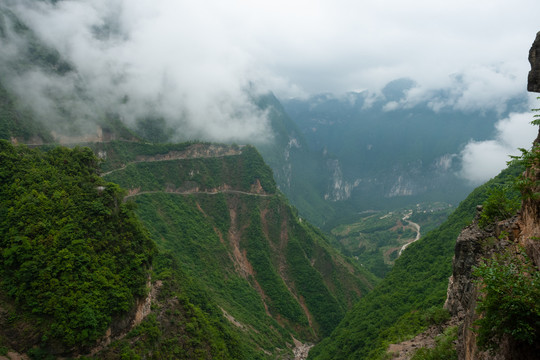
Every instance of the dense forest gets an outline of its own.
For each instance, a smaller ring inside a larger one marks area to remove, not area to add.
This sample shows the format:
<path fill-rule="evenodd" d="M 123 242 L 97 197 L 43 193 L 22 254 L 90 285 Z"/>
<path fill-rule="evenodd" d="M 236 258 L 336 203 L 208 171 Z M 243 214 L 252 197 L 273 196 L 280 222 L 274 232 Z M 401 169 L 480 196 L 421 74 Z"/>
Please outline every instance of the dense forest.
<path fill-rule="evenodd" d="M 115 184 L 103 180 L 98 174 L 98 160 L 89 148 L 56 148 L 47 152 L 21 146 L 15 147 L 2 140 L 1 145 L 0 235 L 2 291 L 26 311 L 41 316 L 46 327 L 43 337 L 45 343 L 58 341 L 67 346 L 91 344 L 104 334 L 114 316 L 127 312 L 134 305 L 136 298 L 144 296 L 147 290 L 145 286 L 155 250 L 155 246 L 128 204 L 123 202 L 124 192 Z"/>

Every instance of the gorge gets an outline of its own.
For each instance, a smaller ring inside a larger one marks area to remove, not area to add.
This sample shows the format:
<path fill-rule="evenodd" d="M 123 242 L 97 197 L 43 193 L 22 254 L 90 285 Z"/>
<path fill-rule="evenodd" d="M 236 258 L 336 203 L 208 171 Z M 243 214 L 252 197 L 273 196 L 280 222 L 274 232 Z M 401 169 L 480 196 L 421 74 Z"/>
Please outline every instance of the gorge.
<path fill-rule="evenodd" d="M 169 93 L 154 94 L 159 101 L 142 101 L 135 107 L 145 115 L 131 122 L 126 119 L 135 100 L 124 94 L 103 92 L 103 98 L 93 98 L 95 84 L 59 49 L 42 39 L 9 1 L 0 3 L 0 40 L 12 52 L 0 54 L 0 360 L 69 359 L 429 359 L 445 356 L 452 359 L 534 359 L 539 350 L 538 268 L 540 264 L 540 166 L 537 140 L 502 172 L 476 189 L 459 176 L 459 154 L 471 138 L 488 141 L 495 120 L 523 109 L 527 101 L 517 95 L 495 110 L 436 108 L 433 103 L 450 94 L 441 91 L 412 105 L 404 105 L 408 96 L 419 88 L 405 77 L 388 83 L 379 98 L 364 90 L 337 97 L 328 94 L 281 100 L 272 93 L 256 91 L 256 85 L 245 87 L 230 110 L 227 96 L 208 108 L 226 111 L 237 132 L 252 129 L 248 120 L 266 120 L 267 139 L 252 135 L 253 145 L 230 136 L 228 143 L 200 141 L 197 121 L 210 121 L 185 110 L 173 130 L 156 107 L 168 105 Z M 40 79 L 57 80 L 41 97 L 27 89 L 44 111 L 37 111 L 14 84 L 22 78 Z M 540 91 L 540 32 L 530 51 L 529 91 Z M 501 290 L 501 277 L 490 277 L 490 272 L 501 275 L 510 293 L 521 291 L 526 295 L 492 299 L 490 289 Z M 119 30 L 104 26 L 93 31 L 98 42 Z M 62 1 L 45 1 L 37 7 L 59 9 Z M 116 105 L 106 109 L 99 106 L 108 95 Z M 67 80 L 76 84 L 72 93 L 68 92 Z M 113 80 L 124 81 L 121 70 Z"/>

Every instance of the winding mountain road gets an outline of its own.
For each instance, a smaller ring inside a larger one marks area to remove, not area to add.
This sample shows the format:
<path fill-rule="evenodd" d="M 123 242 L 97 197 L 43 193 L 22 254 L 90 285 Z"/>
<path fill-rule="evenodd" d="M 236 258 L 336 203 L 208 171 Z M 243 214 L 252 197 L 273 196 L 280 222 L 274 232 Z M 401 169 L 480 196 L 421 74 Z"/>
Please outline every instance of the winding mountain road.
<path fill-rule="evenodd" d="M 411 244 L 416 241 L 420 239 L 421 235 L 420 229 L 421 229 L 420 225 L 416 223 L 409 220 L 408 220 L 412 214 L 412 210 L 411 209 L 401 220 L 408 221 L 411 226 L 415 228 L 416 234 L 416 235 L 415 239 L 403 245 L 400 250 L 398 254 L 398 258 L 406 248 Z"/>
<path fill-rule="evenodd" d="M 186 191 L 174 191 L 158 190 L 153 191 L 142 191 L 130 194 L 124 197 L 124 200 L 128 199 L 128 198 L 146 194 L 155 194 L 159 193 L 170 194 L 182 195 L 201 194 L 214 195 L 222 193 L 227 193 L 248 195 L 252 196 L 267 197 L 273 196 L 276 194 L 265 194 L 249 192 L 242 191 L 236 190 L 229 190 L 207 191 L 190 190 Z"/>

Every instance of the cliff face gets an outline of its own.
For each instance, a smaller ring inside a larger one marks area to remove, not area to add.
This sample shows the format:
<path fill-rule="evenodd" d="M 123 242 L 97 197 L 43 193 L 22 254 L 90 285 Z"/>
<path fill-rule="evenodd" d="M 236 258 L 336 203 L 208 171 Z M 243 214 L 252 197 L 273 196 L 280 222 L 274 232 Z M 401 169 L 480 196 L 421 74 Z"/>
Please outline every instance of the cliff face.
<path fill-rule="evenodd" d="M 448 292 L 445 307 L 459 325 L 457 351 L 459 359 L 511 359 L 510 355 L 501 353 L 495 354 L 480 351 L 477 347 L 477 337 L 474 331 L 474 322 L 479 318 L 476 312 L 477 300 L 480 295 L 479 288 L 472 273 L 475 266 L 479 266 L 483 258 L 489 258 L 495 253 L 501 253 L 515 245 L 512 238 L 497 239 L 497 235 L 503 229 L 515 228 L 517 218 L 515 217 L 504 223 L 501 227 L 484 230 L 478 226 L 478 217 L 472 224 L 463 229 L 457 240 L 453 262 L 453 273 L 449 280 Z M 508 339 L 504 339 L 504 348 L 508 348 Z M 479 215 L 482 210 L 480 205 L 478 209 Z"/>
<path fill-rule="evenodd" d="M 538 32 L 535 40 L 530 50 L 529 55 L 529 61 L 531 65 L 531 70 L 528 76 L 528 85 L 527 90 L 533 92 L 540 92 L 540 32 Z"/>
<path fill-rule="evenodd" d="M 449 281 L 447 301 L 445 307 L 459 324 L 457 348 L 458 358 L 467 360 L 480 359 L 484 360 L 491 359 L 537 359 L 538 344 L 528 345 L 516 342 L 508 336 L 503 336 L 496 353 L 480 351 L 477 346 L 477 335 L 474 322 L 480 318 L 477 312 L 477 301 L 481 295 L 480 290 L 480 284 L 475 282 L 476 278 L 472 274 L 474 267 L 479 266 L 483 260 L 491 258 L 496 254 L 512 254 L 517 257 L 520 252 L 520 247 L 524 249 L 527 255 L 533 262 L 538 270 L 540 266 L 538 255 L 540 251 L 539 233 L 540 214 L 538 210 L 539 201 L 525 201 L 521 211 L 517 216 L 501 222 L 486 230 L 480 229 L 476 220 L 462 231 L 456 242 L 455 255 L 453 262 L 453 273 Z M 479 212 L 483 209 L 479 206 Z"/>

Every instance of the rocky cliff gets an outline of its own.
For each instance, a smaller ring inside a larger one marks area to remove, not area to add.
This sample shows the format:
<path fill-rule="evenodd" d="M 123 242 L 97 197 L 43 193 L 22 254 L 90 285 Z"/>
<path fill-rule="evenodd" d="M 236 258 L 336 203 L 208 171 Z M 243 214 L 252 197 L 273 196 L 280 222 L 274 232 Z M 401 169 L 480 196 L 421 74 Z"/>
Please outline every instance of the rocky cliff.
<path fill-rule="evenodd" d="M 540 32 L 538 32 L 535 40 L 530 50 L 529 55 L 529 61 L 531 65 L 531 70 L 528 76 L 528 83 L 527 90 L 533 92 L 540 92 Z"/>
<path fill-rule="evenodd" d="M 453 273 L 449 281 L 447 301 L 445 307 L 459 324 L 457 347 L 458 359 L 537 359 L 540 346 L 537 341 L 531 344 L 516 340 L 511 334 L 505 333 L 499 341 L 498 348 L 491 352 L 481 351 L 477 345 L 478 335 L 478 326 L 475 322 L 486 314 L 479 314 L 477 302 L 485 296 L 481 290 L 484 285 L 478 278 L 473 275 L 474 268 L 480 266 L 484 261 L 505 254 L 507 263 L 524 263 L 523 252 L 532 261 L 532 267 L 525 276 L 532 277 L 534 272 L 540 270 L 540 200 L 536 195 L 540 190 L 540 163 L 538 153 L 540 135 L 534 142 L 530 155 L 527 169 L 522 176 L 525 186 L 522 190 L 523 198 L 521 209 L 515 216 L 482 229 L 478 226 L 478 215 L 474 222 L 463 230 L 457 240 L 453 265 Z M 528 91 L 540 92 L 540 31 L 530 50 L 529 59 L 532 68 L 529 74 L 528 83 Z M 478 206 L 479 216 L 483 207 Z M 516 297 L 520 294 L 510 294 Z"/>
<path fill-rule="evenodd" d="M 453 262 L 453 273 L 449 281 L 447 300 L 445 306 L 459 325 L 457 349 L 458 359 L 536 359 L 540 349 L 539 344 L 528 344 L 517 341 L 507 334 L 501 338 L 498 349 L 493 352 L 482 351 L 477 347 L 478 327 L 475 323 L 480 317 L 476 302 L 484 296 L 480 291 L 483 285 L 473 274 L 474 269 L 487 259 L 491 259 L 499 255 L 506 254 L 510 259 L 506 261 L 522 262 L 523 250 L 532 262 L 536 272 L 540 267 L 538 255 L 540 251 L 539 230 L 540 214 L 538 210 L 539 201 L 528 200 L 523 202 L 522 210 L 515 216 L 482 230 L 476 220 L 462 231 L 456 242 L 455 255 Z M 482 207 L 478 207 L 480 215 Z"/>
<path fill-rule="evenodd" d="M 509 354 L 491 354 L 479 350 L 477 346 L 477 336 L 474 323 L 478 318 L 477 309 L 477 301 L 480 295 L 479 286 L 473 274 L 474 268 L 480 264 L 485 258 L 489 258 L 496 253 L 501 253 L 505 251 L 516 251 L 513 237 L 498 239 L 494 228 L 482 229 L 478 226 L 478 216 L 472 224 L 463 229 L 456 242 L 455 255 L 453 262 L 453 273 L 449 280 L 447 300 L 445 306 L 454 319 L 454 323 L 459 323 L 458 333 L 457 352 L 459 359 L 510 359 Z M 501 228 L 514 227 L 517 218 L 513 218 L 498 228 L 500 234 Z M 508 353 L 509 347 L 508 338 L 504 338 L 504 347 Z M 479 215 L 482 210 L 482 206 L 478 206 Z"/>

